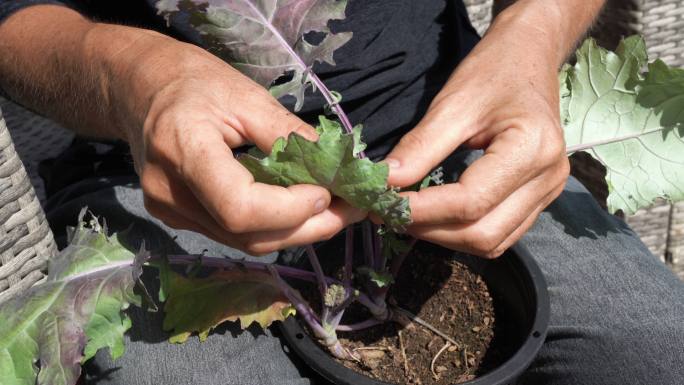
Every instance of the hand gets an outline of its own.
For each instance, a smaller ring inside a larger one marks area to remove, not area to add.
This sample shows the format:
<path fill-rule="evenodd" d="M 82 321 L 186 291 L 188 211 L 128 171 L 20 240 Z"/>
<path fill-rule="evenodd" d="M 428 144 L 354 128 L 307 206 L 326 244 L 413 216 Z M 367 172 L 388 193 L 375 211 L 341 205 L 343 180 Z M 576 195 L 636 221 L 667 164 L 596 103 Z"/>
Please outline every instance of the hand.
<path fill-rule="evenodd" d="M 562 130 L 559 119 L 559 95 L 556 64 L 544 58 L 557 56 L 535 52 L 528 47 L 525 39 L 512 42 L 510 38 L 489 38 L 489 33 L 456 71 L 442 91 L 437 95 L 422 121 L 404 137 L 387 157 L 390 168 L 390 183 L 401 187 L 410 185 L 420 180 L 462 144 L 484 150 L 484 155 L 465 170 L 457 182 L 402 194 L 409 198 L 414 222 L 408 231 L 411 235 L 452 249 L 490 258 L 498 257 L 531 227 L 542 210 L 562 192 L 569 170 Z"/>
<path fill-rule="evenodd" d="M 268 154 L 274 141 L 294 131 L 310 139 L 316 139 L 315 131 L 280 105 L 266 90 L 210 54 L 196 47 L 173 41 L 168 49 L 159 49 L 136 64 L 135 70 L 128 76 L 130 83 L 125 89 L 134 96 L 132 105 L 148 105 L 139 112 L 144 119 L 144 125 L 131 124 L 126 134 L 143 189 L 145 206 L 149 212 L 171 227 L 200 232 L 218 241 L 253 254 L 263 254 L 287 247 L 328 239 L 349 224 L 363 218 L 366 214 L 343 203 L 331 200 L 329 192 L 322 187 L 310 185 L 296 185 L 288 188 L 256 183 L 250 173 L 234 158 L 231 148 L 253 143 Z"/>

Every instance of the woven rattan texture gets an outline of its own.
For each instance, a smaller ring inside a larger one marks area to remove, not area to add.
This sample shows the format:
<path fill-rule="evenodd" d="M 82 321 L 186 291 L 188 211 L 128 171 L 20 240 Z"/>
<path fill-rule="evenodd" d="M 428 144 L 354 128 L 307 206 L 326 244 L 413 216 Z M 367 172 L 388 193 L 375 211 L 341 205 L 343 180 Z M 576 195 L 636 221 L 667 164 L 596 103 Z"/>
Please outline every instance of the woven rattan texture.
<path fill-rule="evenodd" d="M 44 183 L 38 172 L 40 162 L 46 159 L 54 158 L 66 149 L 73 139 L 74 134 L 52 121 L 34 113 L 17 104 L 0 97 L 0 108 L 3 112 L 4 118 L 13 140 L 15 149 L 23 163 L 39 201 L 44 204 L 46 197 Z"/>
<path fill-rule="evenodd" d="M 602 16 L 594 29 L 594 35 L 609 48 L 613 47 L 621 37 L 636 33 L 642 34 L 646 41 L 650 56 L 653 58 L 657 57 L 671 65 L 684 66 L 684 0 L 608 0 Z M 464 0 L 473 25 L 481 35 L 485 32 L 491 21 L 493 0 Z"/>
<path fill-rule="evenodd" d="M 11 137 L 0 112 L 0 303 L 16 293 L 26 289 L 44 278 L 44 273 L 48 259 L 58 251 L 41 206 L 35 194 L 24 167 L 14 148 Z"/>

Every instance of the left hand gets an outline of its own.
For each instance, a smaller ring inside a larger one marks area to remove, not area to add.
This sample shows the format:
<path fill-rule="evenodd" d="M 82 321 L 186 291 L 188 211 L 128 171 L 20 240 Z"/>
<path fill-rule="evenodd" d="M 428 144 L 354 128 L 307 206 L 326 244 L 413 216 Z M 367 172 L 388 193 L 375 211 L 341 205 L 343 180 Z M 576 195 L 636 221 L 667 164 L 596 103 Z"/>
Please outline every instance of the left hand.
<path fill-rule="evenodd" d="M 473 148 L 484 149 L 484 155 L 465 170 L 457 182 L 401 194 L 410 199 L 413 222 L 408 231 L 411 235 L 452 249 L 490 258 L 498 257 L 531 227 L 542 210 L 562 192 L 569 172 L 569 167 L 559 115 L 559 87 L 556 63 L 541 49 L 518 36 L 496 39 L 488 35 L 460 65 L 441 92 L 436 96 L 422 121 L 404 137 L 387 157 L 390 168 L 389 184 L 402 187 L 410 185 L 420 180 L 463 144 Z"/>

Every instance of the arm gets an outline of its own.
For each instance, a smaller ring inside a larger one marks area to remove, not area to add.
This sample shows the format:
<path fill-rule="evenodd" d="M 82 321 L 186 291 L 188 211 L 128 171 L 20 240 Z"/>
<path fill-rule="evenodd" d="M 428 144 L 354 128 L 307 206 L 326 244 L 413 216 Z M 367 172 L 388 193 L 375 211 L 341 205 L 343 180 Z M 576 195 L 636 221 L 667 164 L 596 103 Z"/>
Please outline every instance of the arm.
<path fill-rule="evenodd" d="M 402 139 L 387 159 L 391 167 L 390 182 L 399 186 L 409 185 L 419 180 L 461 145 L 484 149 L 484 155 L 470 166 L 456 183 L 433 187 L 414 193 L 408 193 L 414 221 L 410 231 L 413 235 L 451 248 L 489 257 L 496 257 L 518 240 L 533 224 L 540 212 L 562 192 L 569 170 L 559 115 L 559 88 L 557 71 L 577 42 L 591 25 L 603 4 L 604 0 L 517 0 L 498 4 L 501 10 L 482 40 L 456 70 L 440 93 L 436 96 L 422 121 Z M 500 7 L 505 3 L 512 3 L 507 7 Z"/>
<path fill-rule="evenodd" d="M 234 159 L 231 149 L 252 142 L 268 152 L 274 140 L 294 130 L 312 139 L 314 130 L 283 108 L 266 90 L 202 49 L 147 30 L 91 22 L 72 10 L 58 6 L 41 5 L 26 8 L 14 14 L 0 24 L 0 85 L 9 95 L 32 108 L 54 118 L 84 135 L 125 139 L 129 142 L 148 211 L 172 227 L 197 231 L 226 244 L 258 255 L 289 246 L 313 242 L 330 237 L 363 214 L 339 204 L 330 205 L 331 198 L 326 189 L 317 186 L 301 185 L 285 188 L 255 183 L 250 173 Z"/>

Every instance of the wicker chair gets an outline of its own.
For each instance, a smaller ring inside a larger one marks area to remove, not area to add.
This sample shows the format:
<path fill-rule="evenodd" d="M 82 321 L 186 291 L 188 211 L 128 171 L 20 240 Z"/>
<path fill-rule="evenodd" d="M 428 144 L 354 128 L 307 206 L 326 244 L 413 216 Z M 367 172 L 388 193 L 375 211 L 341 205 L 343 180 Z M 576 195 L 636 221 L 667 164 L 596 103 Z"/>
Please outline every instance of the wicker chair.
<path fill-rule="evenodd" d="M 36 197 L 34 190 L 21 160 L 16 152 L 8 130 L 0 110 L 0 303 L 16 293 L 26 289 L 45 278 L 46 261 L 57 252 L 57 248 L 40 203 Z"/>
<path fill-rule="evenodd" d="M 12 128 L 24 128 L 24 137 L 17 136 L 17 142 L 28 149 L 21 154 L 28 163 L 29 177 L 18 155 L 0 112 L 0 302 L 44 279 L 47 260 L 58 251 L 39 201 L 30 182 L 39 183 L 36 164 L 40 156 L 48 157 L 26 138 L 36 137 L 33 133 L 52 136 L 56 132 L 45 129 L 36 129 L 35 124 L 46 121 L 10 104 Z M 684 65 L 684 14 L 684 0 L 610 0 L 603 17 L 595 31 L 603 44 L 609 47 L 615 44 L 619 37 L 636 32 L 644 34 L 652 56 L 658 56 L 671 64 Z M 674 206 L 662 205 L 627 219 L 657 256 L 667 256 L 684 278 L 684 204 Z M 492 0 L 465 0 L 474 25 L 481 34 L 485 31 L 491 19 Z M 575 174 L 585 173 L 584 182 L 589 185 L 599 185 L 601 180 L 600 167 L 588 162 L 575 161 Z M 594 192 L 600 197 L 600 186 Z M 51 146 L 53 151 L 60 146 Z"/>

